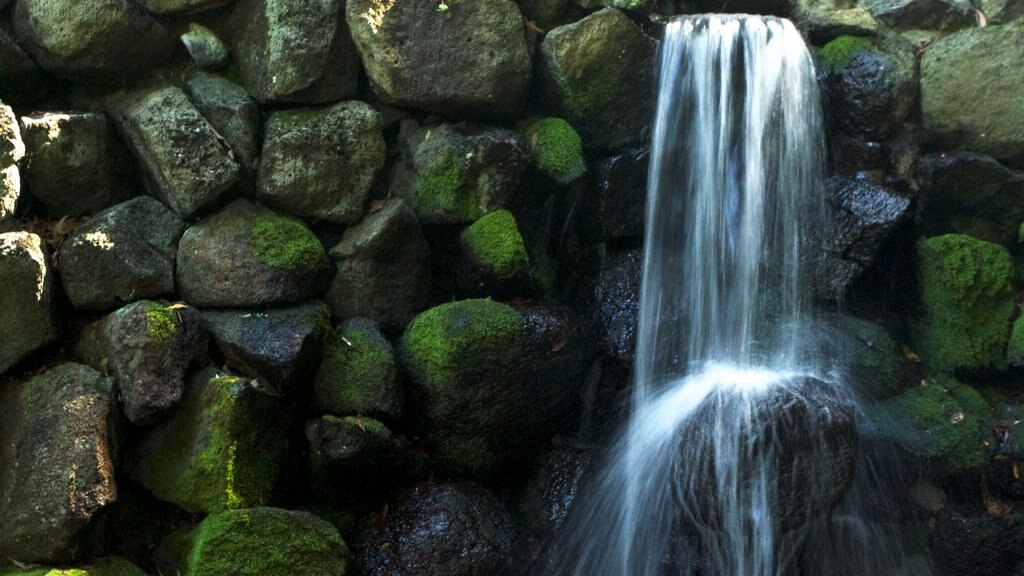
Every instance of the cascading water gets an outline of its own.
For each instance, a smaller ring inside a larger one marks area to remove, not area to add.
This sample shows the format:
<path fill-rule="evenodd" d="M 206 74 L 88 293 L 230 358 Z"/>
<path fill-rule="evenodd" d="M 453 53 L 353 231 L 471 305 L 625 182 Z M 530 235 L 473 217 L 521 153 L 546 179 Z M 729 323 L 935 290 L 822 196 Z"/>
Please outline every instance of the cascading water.
<path fill-rule="evenodd" d="M 821 179 L 824 149 L 819 97 L 812 61 L 800 35 L 789 21 L 768 17 L 707 15 L 669 21 L 661 49 L 661 75 L 650 166 L 644 264 L 631 420 L 600 475 L 576 502 L 547 570 L 549 574 L 588 576 L 686 574 L 757 576 L 800 572 L 808 574 L 855 574 L 829 564 L 856 562 L 850 550 L 833 559 L 800 551 L 824 529 L 823 520 L 849 490 L 856 458 L 856 434 L 851 406 L 815 342 L 821 338 L 809 307 L 814 249 L 825 221 Z"/>

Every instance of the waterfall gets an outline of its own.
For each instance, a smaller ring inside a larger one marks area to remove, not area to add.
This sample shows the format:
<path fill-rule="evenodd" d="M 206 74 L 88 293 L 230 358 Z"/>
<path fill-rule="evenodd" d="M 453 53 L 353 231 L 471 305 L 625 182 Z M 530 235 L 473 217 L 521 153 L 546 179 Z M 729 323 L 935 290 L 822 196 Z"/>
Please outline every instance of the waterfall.
<path fill-rule="evenodd" d="M 822 544 L 823 534 L 832 533 L 829 514 L 851 488 L 858 444 L 851 401 L 820 351 L 821 326 L 813 317 L 810 300 L 813 266 L 825 220 L 822 178 L 824 155 L 822 116 L 812 60 L 797 30 L 785 19 L 740 15 L 706 15 L 669 21 L 661 47 L 660 82 L 652 145 L 632 416 L 588 492 L 578 497 L 546 569 L 551 575 L 644 576 L 685 573 L 712 576 L 764 576 L 796 572 L 811 574 L 856 574 L 860 550 Z M 837 555 L 805 553 L 807 542 Z M 863 536 L 864 549 L 883 545 Z"/>

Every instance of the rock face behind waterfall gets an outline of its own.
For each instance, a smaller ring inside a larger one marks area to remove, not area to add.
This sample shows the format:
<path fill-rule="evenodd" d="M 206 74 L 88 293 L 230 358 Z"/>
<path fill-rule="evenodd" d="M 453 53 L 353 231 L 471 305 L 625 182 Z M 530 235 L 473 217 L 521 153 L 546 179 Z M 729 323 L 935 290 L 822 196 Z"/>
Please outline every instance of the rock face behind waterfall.
<path fill-rule="evenodd" d="M 748 500 L 763 466 L 767 468 L 769 517 L 774 519 L 776 531 L 784 532 L 798 528 L 809 521 L 830 512 L 852 486 L 858 443 L 853 408 L 837 399 L 825 382 L 802 375 L 753 399 L 744 398 L 745 394 L 712 395 L 684 426 L 681 436 L 681 461 L 690 463 L 677 469 L 684 509 L 691 511 L 696 521 L 708 528 L 723 529 L 728 522 L 722 510 L 731 490 L 738 489 L 741 500 Z M 720 458 L 740 458 L 736 483 L 726 489 L 720 487 L 721 480 L 716 481 L 716 468 L 726 467 Z M 738 454 L 723 454 L 722 446 L 739 446 Z M 721 422 L 733 422 L 733 430 L 721 430 Z M 694 498 L 686 501 L 688 491 Z"/>

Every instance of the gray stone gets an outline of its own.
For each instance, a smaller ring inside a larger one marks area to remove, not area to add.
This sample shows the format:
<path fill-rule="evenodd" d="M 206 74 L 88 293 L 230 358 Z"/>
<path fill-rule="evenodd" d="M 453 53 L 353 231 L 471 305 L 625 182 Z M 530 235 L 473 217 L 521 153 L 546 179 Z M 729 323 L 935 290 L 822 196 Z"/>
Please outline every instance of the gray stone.
<path fill-rule="evenodd" d="M 343 11 L 345 2 L 338 0 L 237 0 L 232 19 L 232 28 L 236 31 L 233 41 L 233 51 L 246 84 L 259 102 L 276 101 L 316 104 L 336 101 L 355 97 L 358 87 L 359 61 L 348 32 Z"/>
<path fill-rule="evenodd" d="M 571 0 L 519 0 L 517 3 L 524 19 L 535 24 L 534 25 L 543 30 L 548 30 L 564 22 L 571 4 Z"/>
<path fill-rule="evenodd" d="M 577 129 L 586 148 L 612 148 L 647 143 L 650 131 L 650 112 L 654 103 L 654 60 L 656 43 L 618 9 L 606 8 L 574 23 L 556 28 L 546 35 L 541 46 L 539 58 L 541 65 L 543 91 L 562 116 Z"/>
<path fill-rule="evenodd" d="M 181 399 L 186 372 L 198 356 L 205 352 L 205 345 L 198 311 L 182 303 L 169 306 L 143 299 L 123 307 L 84 329 L 77 346 L 77 352 L 87 363 L 105 372 L 109 369 L 114 375 L 123 411 L 129 421 L 140 425 L 149 423 L 177 405 Z"/>
<path fill-rule="evenodd" d="M 49 261 L 49 251 L 44 246 L 39 236 L 26 232 L 8 232 L 0 235 L 0 277 L 3 281 L 0 285 L 0 323 L 6 335 L 0 342 L 0 374 L 5 372 L 28 354 L 57 339 L 60 330 L 54 308 L 55 280 Z"/>
<path fill-rule="evenodd" d="M 1 224 L 13 218 L 19 200 L 21 195 L 21 179 L 19 169 L 17 165 L 12 164 L 4 168 L 0 168 L 0 224 Z"/>
<path fill-rule="evenodd" d="M 370 0 L 352 0 L 347 3 L 347 17 L 354 41 L 375 92 L 384 102 L 446 114 L 497 115 L 510 113 L 525 104 L 531 71 L 523 21 L 516 4 L 508 0 L 479 0 L 471 2 L 402 2 Z"/>
<path fill-rule="evenodd" d="M 22 133 L 27 151 L 27 160 L 23 170 L 24 184 L 27 192 L 42 204 L 47 214 L 55 217 L 88 215 L 128 199 L 133 195 L 128 179 L 133 162 L 126 148 L 105 115 L 91 112 L 46 112 L 21 117 Z"/>
<path fill-rule="evenodd" d="M 48 72 L 64 77 L 103 80 L 130 79 L 142 72 L 169 61 L 173 53 L 175 39 L 161 24 L 129 0 L 16 0 L 13 5 L 12 20 L 16 39 L 32 59 Z"/>
<path fill-rule="evenodd" d="M 399 156 L 392 169 L 390 191 L 393 195 L 404 199 L 422 223 L 469 223 L 492 211 L 505 207 L 519 191 L 528 160 L 526 143 L 518 133 L 510 130 L 475 126 L 442 124 L 435 126 L 420 126 L 413 120 L 403 120 L 398 139 Z"/>
<path fill-rule="evenodd" d="M 780 16 L 788 16 L 796 7 L 798 0 L 691 0 L 687 2 L 688 8 L 696 13 L 732 13 L 765 14 Z"/>
<path fill-rule="evenodd" d="M 169 294 L 174 291 L 174 265 L 176 257 L 176 244 L 187 226 L 178 216 L 155 199 L 148 197 L 138 197 L 99 213 L 74 231 L 62 244 L 59 251 L 62 283 L 72 305 L 82 309 L 108 310 L 132 301 Z"/>
<path fill-rule="evenodd" d="M 301 216 L 348 224 L 358 223 L 364 212 L 366 201 L 375 177 L 384 165 L 385 148 L 380 115 L 368 105 L 359 101 L 348 101 L 320 109 L 305 109 L 281 111 L 273 114 L 266 123 L 260 169 L 256 184 L 258 199 L 280 210 Z"/>
<path fill-rule="evenodd" d="M 114 410 L 109 380 L 97 371 L 83 365 L 65 363 L 54 366 L 29 380 L 0 387 L 0 410 L 5 415 L 0 421 L 0 556 L 27 562 L 45 562 L 66 563 L 88 554 L 85 535 L 94 517 L 118 497 L 114 478 L 113 423 Z"/>
<path fill-rule="evenodd" d="M 244 169 L 251 170 L 258 153 L 258 135 L 260 127 L 260 111 L 255 101 L 247 94 L 243 88 L 220 76 L 201 72 L 191 76 L 186 85 L 186 90 L 193 103 L 211 125 L 228 143 L 230 156 L 241 164 Z"/>
<path fill-rule="evenodd" d="M 148 11 L 152 13 L 161 15 L 172 14 L 191 13 L 203 11 L 219 7 L 234 1 L 232 0 L 138 0 L 139 4 Z"/>
<path fill-rule="evenodd" d="M 118 105 L 118 122 L 127 142 L 142 166 L 152 193 L 183 217 L 188 218 L 213 201 L 234 183 L 239 173 L 239 165 L 230 157 L 227 145 L 181 90 L 174 86 L 136 93 Z"/>
<path fill-rule="evenodd" d="M 185 46 L 192 59 L 201 70 L 216 70 L 224 67 L 228 64 L 230 57 L 227 47 L 214 32 L 204 26 L 194 22 L 189 25 L 188 30 L 179 37 Z"/>
<path fill-rule="evenodd" d="M 188 229 L 179 242 L 176 275 L 178 294 L 186 301 L 197 306 L 210 307 L 229 306 L 234 307 L 257 306 L 298 302 L 317 296 L 326 290 L 333 268 L 318 238 L 300 221 L 277 215 L 271 211 L 244 200 L 237 200 Z"/>
<path fill-rule="evenodd" d="M 1016 0 L 977 0 L 973 2 L 984 16 L 988 24 L 1000 24 L 1012 21 L 1024 15 L 1024 4 Z"/>
<path fill-rule="evenodd" d="M 227 365 L 245 375 L 272 393 L 300 397 L 307 392 L 325 341 L 331 328 L 329 307 L 322 302 L 312 301 L 294 306 L 261 310 L 206 310 L 202 314 L 205 325 L 213 337 L 213 341 Z"/>
<path fill-rule="evenodd" d="M 352 318 L 341 324 L 328 339 L 324 349 L 319 369 L 314 380 L 315 405 L 320 412 L 343 416 L 355 415 L 366 416 L 391 422 L 399 421 L 402 409 L 402 391 L 398 382 L 398 371 L 392 346 L 381 334 L 377 325 L 367 318 Z"/>
<path fill-rule="evenodd" d="M 877 19 L 893 27 L 903 29 L 918 29 L 950 31 L 975 25 L 974 8 L 969 0 L 860 0 L 859 5 L 869 11 Z"/>
<path fill-rule="evenodd" d="M 842 35 L 869 36 L 875 35 L 878 31 L 878 23 L 868 10 L 861 8 L 826 9 L 816 8 L 800 15 L 799 22 L 807 28 L 808 34 L 811 38 L 820 38 L 829 40 Z"/>
<path fill-rule="evenodd" d="M 330 250 L 330 254 L 338 269 L 326 296 L 335 317 L 345 319 L 360 316 L 371 318 L 390 331 L 401 330 L 426 303 L 429 281 L 429 248 L 416 217 L 401 199 L 389 199 L 378 210 L 373 211 L 360 223 L 346 230 L 341 242 Z"/>
<path fill-rule="evenodd" d="M 25 155 L 26 150 L 17 118 L 12 108 L 0 102 L 0 166 L 6 166 L 20 162 Z"/>
<path fill-rule="evenodd" d="M 922 126 L 934 144 L 952 149 L 968 150 L 991 155 L 998 159 L 1024 159 L 1024 91 L 1020 90 L 1019 71 L 1024 69 L 1024 53 L 1006 47 L 1024 45 L 1024 21 L 1018 23 L 965 30 L 945 37 L 928 46 L 921 60 L 921 100 Z"/>

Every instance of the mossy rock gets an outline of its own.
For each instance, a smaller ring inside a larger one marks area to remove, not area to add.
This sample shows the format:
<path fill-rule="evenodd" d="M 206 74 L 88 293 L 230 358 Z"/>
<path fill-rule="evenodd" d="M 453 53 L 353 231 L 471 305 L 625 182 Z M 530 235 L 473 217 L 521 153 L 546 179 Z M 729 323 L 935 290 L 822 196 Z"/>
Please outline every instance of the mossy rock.
<path fill-rule="evenodd" d="M 459 237 L 467 267 L 467 285 L 475 287 L 483 287 L 489 296 L 501 296 L 514 294 L 530 280 L 530 260 L 514 215 L 507 210 L 498 210 L 484 216 L 465 229 Z"/>
<path fill-rule="evenodd" d="M 145 572 L 127 560 L 117 557 L 105 557 L 92 564 L 76 568 L 37 568 L 23 569 L 15 567 L 5 568 L 0 565 L 0 576 L 145 576 Z"/>
<path fill-rule="evenodd" d="M 920 239 L 917 244 L 918 269 L 923 315 L 914 327 L 914 338 L 919 349 L 933 368 L 944 371 L 959 369 L 993 368 L 1002 369 L 1006 367 L 1006 349 L 1010 331 L 1010 318 L 1014 308 L 1011 282 L 1013 269 L 1009 254 L 1003 246 L 957 234 Z"/>
<path fill-rule="evenodd" d="M 353 318 L 340 325 L 326 342 L 320 367 L 314 380 L 314 386 L 317 409 L 337 416 L 363 415 L 397 422 L 401 415 L 402 397 L 397 378 L 397 367 L 392 346 L 382 335 L 374 322 L 365 318 Z"/>
<path fill-rule="evenodd" d="M 853 59 L 856 54 L 862 50 L 871 49 L 873 45 L 869 38 L 849 35 L 841 35 L 827 43 L 818 51 L 824 65 L 830 72 L 837 72 L 846 67 Z"/>
<path fill-rule="evenodd" d="M 915 455 L 938 460 L 951 471 L 980 468 L 986 461 L 985 441 L 989 438 L 988 427 L 991 416 L 988 404 L 976 390 L 949 377 L 944 376 L 934 380 L 928 380 L 893 399 L 880 404 L 869 412 L 873 433 L 868 434 L 894 443 Z"/>
<path fill-rule="evenodd" d="M 1013 325 L 1007 348 L 1007 359 L 1009 365 L 1017 368 L 1024 367 L 1024 315 L 1017 318 Z"/>
<path fill-rule="evenodd" d="M 184 543 L 181 563 L 183 576 L 258 576 L 296 574 L 343 576 L 349 573 L 349 550 L 335 528 L 325 520 L 308 513 L 265 507 L 226 511 L 208 516 L 191 532 Z"/>
<path fill-rule="evenodd" d="M 582 149 L 582 142 L 578 133 L 568 122 L 561 118 L 551 117 L 533 120 L 523 125 L 520 130 L 529 143 L 533 166 L 560 184 L 566 184 L 585 174 L 586 166 Z"/>

